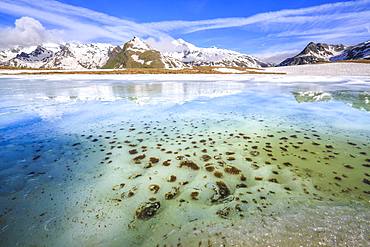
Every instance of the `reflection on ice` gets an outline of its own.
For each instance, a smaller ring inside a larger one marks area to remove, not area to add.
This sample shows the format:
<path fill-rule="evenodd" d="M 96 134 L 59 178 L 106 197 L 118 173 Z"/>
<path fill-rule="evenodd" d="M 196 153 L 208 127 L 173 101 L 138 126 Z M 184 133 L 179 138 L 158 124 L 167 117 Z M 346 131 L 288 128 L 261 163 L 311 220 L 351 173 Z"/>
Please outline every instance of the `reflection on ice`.
<path fill-rule="evenodd" d="M 345 103 L 349 105 L 354 108 L 361 110 L 370 111 L 370 92 L 362 91 L 343 91 L 340 90 L 336 91 L 330 92 L 314 91 L 305 91 L 295 92 L 293 93 L 298 103 L 309 102 L 320 102 L 333 100 Z"/>
<path fill-rule="evenodd" d="M 97 100 L 108 101 L 127 98 L 165 98 L 164 102 L 168 100 L 179 102 L 201 96 L 212 97 L 222 96 L 239 92 L 246 86 L 242 83 L 234 82 L 223 83 L 215 82 L 205 82 L 199 83 L 174 81 L 176 82 L 139 82 L 135 83 L 121 82 L 80 82 L 54 82 L 14 81 L 10 80 L 4 82 L 7 86 L 12 87 L 12 94 L 8 96 L 19 99 L 40 100 L 53 100 L 59 102 L 64 102 L 76 100 L 84 101 L 85 100 Z M 2 90 L 2 95 L 5 96 L 9 91 Z"/>
<path fill-rule="evenodd" d="M 12 80 L 6 80 L 2 82 L 3 86 L 0 90 L 0 95 L 4 100 L 0 102 L 0 105 L 5 114 L 10 111 L 36 113 L 44 119 L 48 119 L 57 118 L 64 114 L 63 110 L 67 111 L 71 104 L 76 104 L 88 101 L 107 101 L 128 100 L 140 105 L 151 104 L 170 104 L 181 103 L 201 97 L 219 97 L 239 93 L 245 88 L 245 84 L 238 82 L 200 82 L 202 83 L 174 81 L 176 82 L 143 82 L 131 83 L 127 82 L 85 81 L 34 81 Z M 60 103 L 64 107 L 59 107 Z"/>

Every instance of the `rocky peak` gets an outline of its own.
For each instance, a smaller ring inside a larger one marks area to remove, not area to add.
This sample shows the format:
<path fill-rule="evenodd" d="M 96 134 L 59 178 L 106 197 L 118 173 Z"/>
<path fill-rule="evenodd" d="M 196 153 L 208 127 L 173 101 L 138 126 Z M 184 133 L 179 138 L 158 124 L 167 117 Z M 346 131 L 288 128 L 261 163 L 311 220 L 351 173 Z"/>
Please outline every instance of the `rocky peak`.
<path fill-rule="evenodd" d="M 74 55 L 71 51 L 67 45 L 62 45 L 61 44 L 60 49 L 57 54 L 58 56 L 65 57 L 74 57 Z"/>
<path fill-rule="evenodd" d="M 36 48 L 36 49 L 29 53 L 23 52 L 22 52 L 16 56 L 16 59 L 24 60 L 29 61 L 47 61 L 45 60 L 53 56 L 53 52 L 40 45 L 39 44 Z"/>
<path fill-rule="evenodd" d="M 331 45 L 323 43 L 318 43 L 310 42 L 301 53 L 302 54 L 306 54 L 320 53 L 326 53 L 329 55 L 334 55 L 335 52 L 339 52 L 344 50 L 345 48 L 345 46 L 341 44 L 339 45 Z"/>
<path fill-rule="evenodd" d="M 146 43 L 139 38 L 135 36 L 134 38 L 124 44 L 124 48 L 125 50 L 129 49 L 136 50 L 152 50 L 152 48 Z"/>

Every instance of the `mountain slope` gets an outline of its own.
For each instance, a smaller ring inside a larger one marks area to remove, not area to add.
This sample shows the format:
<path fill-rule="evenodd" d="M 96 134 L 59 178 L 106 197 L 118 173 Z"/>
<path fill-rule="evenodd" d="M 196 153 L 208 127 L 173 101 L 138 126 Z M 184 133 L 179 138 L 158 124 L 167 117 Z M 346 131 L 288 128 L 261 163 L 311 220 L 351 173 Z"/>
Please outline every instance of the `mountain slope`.
<path fill-rule="evenodd" d="M 75 68 L 79 66 L 85 69 L 92 69 L 101 68 L 107 61 L 109 52 L 115 47 L 110 44 L 99 43 L 91 44 L 74 44 L 68 43 L 61 47 L 49 67 L 56 66 L 66 69 L 71 69 Z"/>
<path fill-rule="evenodd" d="M 279 64 L 279 66 L 301 65 L 306 64 L 311 64 L 323 62 L 330 62 L 330 58 L 337 55 L 341 54 L 345 49 L 346 47 L 343 45 L 333 45 L 322 43 L 318 43 L 310 42 L 304 49 L 304 50 L 294 57 L 288 58 Z"/>
<path fill-rule="evenodd" d="M 322 43 L 309 43 L 302 52 L 295 56 L 287 59 L 280 63 L 279 66 L 301 65 L 306 64 L 311 64 L 323 62 L 331 62 L 347 60 L 359 60 L 363 59 L 370 60 L 370 41 L 367 41 L 354 46 L 347 47 L 343 45 L 330 45 Z"/>
<path fill-rule="evenodd" d="M 146 43 L 140 39 L 135 37 L 126 43 L 125 43 L 123 47 L 117 47 L 109 54 L 109 58 L 107 62 L 103 67 L 107 69 L 128 68 L 179 68 L 186 67 L 186 65 L 174 58 L 162 55 L 159 51 L 155 50 Z"/>
<path fill-rule="evenodd" d="M 369 60 L 370 58 L 370 41 L 367 41 L 354 46 L 348 47 L 342 54 L 335 56 L 331 58 L 331 61 L 348 60 L 357 60 L 364 59 Z"/>
<path fill-rule="evenodd" d="M 15 57 L 22 52 L 30 52 L 32 51 L 28 51 L 22 47 L 14 47 L 14 48 L 3 50 L 0 51 L 0 64 L 4 64 L 5 63 L 11 59 Z"/>
<path fill-rule="evenodd" d="M 265 67 L 269 66 L 269 64 L 263 62 L 251 56 L 243 54 L 238 52 L 225 49 L 215 48 L 201 48 L 197 47 L 192 44 L 180 39 L 172 41 L 173 46 L 170 52 L 164 52 L 165 55 L 175 58 L 190 66 L 212 66 L 245 67 L 252 67 L 256 68 Z"/>

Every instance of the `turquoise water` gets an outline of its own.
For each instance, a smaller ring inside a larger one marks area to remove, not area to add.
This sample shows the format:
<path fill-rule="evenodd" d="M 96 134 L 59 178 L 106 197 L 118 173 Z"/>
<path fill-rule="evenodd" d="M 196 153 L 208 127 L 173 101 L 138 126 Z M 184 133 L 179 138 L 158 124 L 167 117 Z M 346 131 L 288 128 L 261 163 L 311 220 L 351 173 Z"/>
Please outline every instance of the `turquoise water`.
<path fill-rule="evenodd" d="M 370 233 L 370 88 L 367 80 L 325 82 L 319 81 L 290 83 L 265 81 L 144 81 L 8 79 L 3 77 L 0 81 L 0 246 L 320 246 L 368 246 Z"/>

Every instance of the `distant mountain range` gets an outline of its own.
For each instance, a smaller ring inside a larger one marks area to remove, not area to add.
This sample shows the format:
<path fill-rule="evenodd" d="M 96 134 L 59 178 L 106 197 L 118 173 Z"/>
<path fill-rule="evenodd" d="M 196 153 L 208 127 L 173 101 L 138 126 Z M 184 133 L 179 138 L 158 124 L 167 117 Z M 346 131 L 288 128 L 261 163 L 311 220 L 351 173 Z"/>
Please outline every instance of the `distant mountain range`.
<path fill-rule="evenodd" d="M 201 48 L 197 47 L 192 44 L 180 39 L 171 42 L 175 49 L 171 49 L 171 52 L 161 52 L 155 49 L 137 37 L 134 38 L 121 46 L 114 46 L 110 44 L 94 43 L 96 44 L 85 44 L 73 43 L 57 44 L 51 43 L 28 47 L 19 47 L 0 51 L 0 65 L 4 66 L 34 68 L 84 69 L 111 68 L 173 68 L 175 69 L 196 66 L 213 66 L 248 67 L 257 68 L 269 66 L 269 64 L 263 62 L 252 56 L 229 50 L 217 48 Z"/>
<path fill-rule="evenodd" d="M 18 47 L 11 49 L 0 50 L 0 66 L 20 67 L 29 68 L 47 68 L 72 70 L 105 68 L 109 69 L 128 68 L 161 68 L 178 69 L 199 66 L 212 66 L 229 67 L 258 68 L 272 66 L 271 64 L 262 61 L 252 56 L 230 50 L 212 47 L 213 48 L 200 48 L 181 39 L 175 40 L 171 42 L 172 48 L 167 51 L 158 51 L 142 40 L 135 37 L 121 46 L 115 46 L 110 44 L 98 43 L 85 44 L 75 43 L 67 43 L 59 44 L 51 43 L 41 44 L 37 46 L 23 47 Z M 370 41 L 353 46 L 333 45 L 310 42 L 302 52 L 295 56 L 285 60 L 278 66 L 283 66 L 307 64 L 345 60 L 349 60 L 370 59 Z"/>
<path fill-rule="evenodd" d="M 319 63 L 328 62 L 332 62 L 346 60 L 361 60 L 363 59 L 370 60 L 370 41 L 367 41 L 354 46 L 334 45 L 327 44 L 323 43 L 316 43 L 310 42 L 304 49 L 304 50 L 294 57 L 288 58 L 279 64 L 279 66 L 283 66 L 298 65 Z"/>

